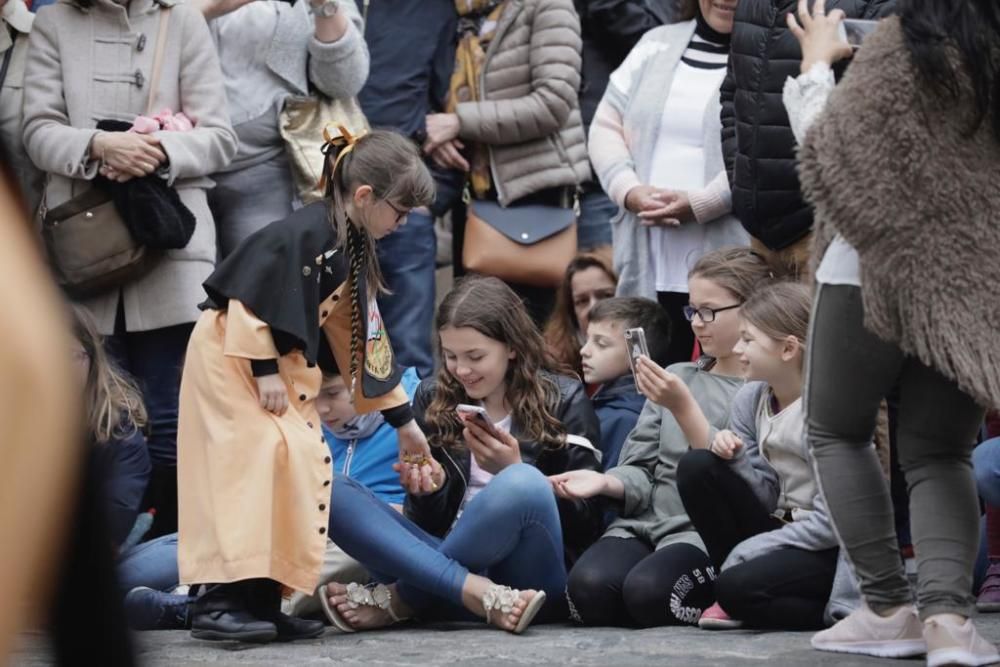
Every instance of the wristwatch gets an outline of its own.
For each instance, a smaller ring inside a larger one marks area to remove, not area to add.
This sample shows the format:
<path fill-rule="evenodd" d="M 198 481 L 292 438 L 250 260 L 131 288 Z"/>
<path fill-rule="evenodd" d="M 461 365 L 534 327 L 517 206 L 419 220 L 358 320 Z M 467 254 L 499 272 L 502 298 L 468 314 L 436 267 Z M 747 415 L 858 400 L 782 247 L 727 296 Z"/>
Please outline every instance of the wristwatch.
<path fill-rule="evenodd" d="M 323 0 L 317 5 L 310 2 L 310 13 L 317 16 L 325 18 L 330 18 L 337 14 L 339 8 L 337 0 Z"/>

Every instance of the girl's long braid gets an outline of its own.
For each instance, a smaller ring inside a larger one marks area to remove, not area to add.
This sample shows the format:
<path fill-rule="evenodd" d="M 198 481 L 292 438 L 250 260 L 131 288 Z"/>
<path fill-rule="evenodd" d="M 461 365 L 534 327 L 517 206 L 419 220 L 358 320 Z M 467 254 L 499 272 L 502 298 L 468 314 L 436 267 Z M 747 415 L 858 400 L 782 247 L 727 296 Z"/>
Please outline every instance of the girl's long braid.
<path fill-rule="evenodd" d="M 349 285 L 351 297 L 351 328 L 350 357 L 351 393 L 353 397 L 359 358 L 363 353 L 359 347 L 363 338 L 360 299 L 360 276 L 364 262 L 364 242 L 361 231 L 348 219 L 347 228 L 347 248 L 349 259 Z"/>

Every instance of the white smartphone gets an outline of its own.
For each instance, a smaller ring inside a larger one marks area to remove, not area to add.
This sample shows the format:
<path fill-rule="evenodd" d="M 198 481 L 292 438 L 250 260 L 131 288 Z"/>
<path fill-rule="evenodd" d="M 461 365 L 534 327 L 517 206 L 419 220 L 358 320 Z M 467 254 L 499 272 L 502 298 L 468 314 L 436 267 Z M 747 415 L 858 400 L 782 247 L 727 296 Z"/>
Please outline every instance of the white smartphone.
<path fill-rule="evenodd" d="M 634 376 L 638 375 L 636 363 L 639 356 L 645 356 L 649 359 L 649 354 L 643 327 L 635 328 L 626 329 L 624 333 L 629 356 L 629 362 Z M 636 380 L 636 387 L 638 392 L 638 385 Z"/>
<path fill-rule="evenodd" d="M 470 416 L 477 420 L 477 423 L 495 437 L 499 437 L 494 425 L 489 417 L 485 408 L 481 406 L 466 404 L 458 404 L 455 411 L 462 415 Z"/>
<path fill-rule="evenodd" d="M 856 50 L 861 46 L 865 38 L 875 30 L 879 22 L 875 20 L 849 19 L 844 19 L 838 29 L 840 39 Z"/>

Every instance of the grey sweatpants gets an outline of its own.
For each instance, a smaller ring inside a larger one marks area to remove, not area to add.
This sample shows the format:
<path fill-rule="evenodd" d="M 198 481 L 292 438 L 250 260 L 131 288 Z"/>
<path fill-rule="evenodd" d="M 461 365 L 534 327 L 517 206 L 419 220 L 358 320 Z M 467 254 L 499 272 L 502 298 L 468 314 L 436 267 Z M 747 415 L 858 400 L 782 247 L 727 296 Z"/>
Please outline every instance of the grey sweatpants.
<path fill-rule="evenodd" d="M 898 383 L 900 395 L 897 435 L 899 458 L 909 491 L 911 524 L 918 569 L 917 603 L 922 619 L 941 612 L 969 616 L 973 610 L 972 579 L 978 541 L 978 504 L 970 458 L 984 410 L 950 380 L 864 328 L 861 289 L 851 286 L 820 284 L 814 305 L 809 343 L 806 384 L 807 438 L 832 519 L 852 564 L 867 604 L 879 612 L 912 601 L 898 550 L 890 492 L 871 443 L 881 399 Z"/>

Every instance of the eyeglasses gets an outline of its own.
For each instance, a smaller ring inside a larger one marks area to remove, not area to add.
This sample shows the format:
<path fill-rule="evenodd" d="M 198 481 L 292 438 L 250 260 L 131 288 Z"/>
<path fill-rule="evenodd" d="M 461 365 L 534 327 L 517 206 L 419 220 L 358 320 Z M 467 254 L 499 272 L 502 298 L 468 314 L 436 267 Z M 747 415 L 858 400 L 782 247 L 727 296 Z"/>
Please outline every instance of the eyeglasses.
<path fill-rule="evenodd" d="M 391 208 L 396 215 L 396 220 L 397 222 L 401 220 L 408 215 L 410 211 L 407 209 L 401 209 L 396 206 L 388 200 L 382 200 Z"/>
<path fill-rule="evenodd" d="M 696 309 L 689 305 L 683 306 L 683 313 L 685 317 L 689 322 L 693 320 L 695 315 L 698 315 L 702 322 L 706 323 L 710 323 L 714 321 L 718 313 L 734 309 L 740 308 L 742 304 L 737 304 L 729 306 L 715 309 L 708 307 L 703 307 Z"/>

